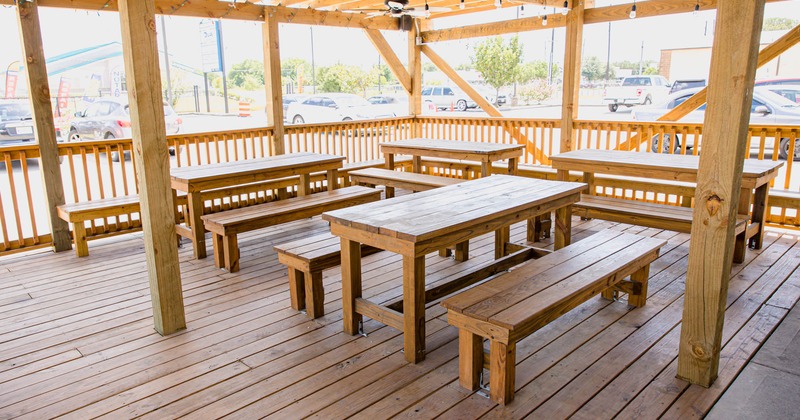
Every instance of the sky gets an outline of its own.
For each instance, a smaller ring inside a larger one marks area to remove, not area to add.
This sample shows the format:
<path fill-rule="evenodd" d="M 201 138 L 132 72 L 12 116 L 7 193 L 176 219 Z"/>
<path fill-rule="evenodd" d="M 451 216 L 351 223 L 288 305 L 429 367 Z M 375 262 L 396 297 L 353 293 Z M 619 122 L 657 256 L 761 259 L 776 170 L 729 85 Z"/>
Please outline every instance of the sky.
<path fill-rule="evenodd" d="M 711 45 L 715 11 L 702 11 L 696 14 L 691 13 L 653 18 L 639 18 L 611 23 L 611 61 L 658 61 L 661 49 Z M 361 30 L 284 24 L 280 26 L 281 57 L 312 60 L 312 30 L 313 34 L 313 57 L 317 67 L 339 63 L 352 64 L 367 68 L 378 63 L 379 55 Z M 121 42 L 118 14 L 111 12 L 81 11 L 67 9 L 41 8 L 40 14 L 45 55 L 50 56 L 114 41 Z M 224 20 L 223 25 L 223 39 L 226 67 L 247 59 L 263 60 L 261 23 Z M 165 20 L 167 46 L 172 60 L 197 68 L 201 67 L 199 19 L 169 16 Z M 552 44 L 554 61 L 559 63 L 563 60 L 564 42 L 564 28 L 552 30 L 539 30 L 519 34 L 524 46 L 524 61 L 548 60 Z M 0 70 L 22 57 L 14 6 L 2 6 L 0 10 Z M 584 57 L 595 56 L 606 61 L 610 26 L 604 23 L 585 26 L 583 51 Z M 469 62 L 475 45 L 480 39 L 434 43 L 433 48 L 453 66 Z M 800 20 L 800 0 L 767 3 L 765 17 L 793 17 Z M 383 34 L 403 62 L 406 58 L 407 35 L 398 31 L 388 31 Z M 480 19 L 500 20 L 517 18 L 518 6 L 491 12 Z M 467 25 L 476 23 L 475 18 L 461 17 L 437 21 L 437 27 Z M 529 5 L 522 16 L 533 16 L 541 14 L 545 8 Z M 598 6 L 628 3 L 628 0 L 595 0 Z M 163 51 L 162 35 L 159 34 L 159 44 Z"/>

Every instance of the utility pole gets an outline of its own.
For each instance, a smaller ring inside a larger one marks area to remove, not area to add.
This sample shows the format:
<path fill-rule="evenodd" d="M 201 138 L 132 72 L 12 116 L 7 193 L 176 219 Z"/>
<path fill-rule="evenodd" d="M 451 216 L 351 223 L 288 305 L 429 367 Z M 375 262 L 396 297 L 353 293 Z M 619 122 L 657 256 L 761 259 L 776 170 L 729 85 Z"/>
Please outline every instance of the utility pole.
<path fill-rule="evenodd" d="M 611 23 L 609 20 L 608 25 L 608 32 L 607 59 L 607 63 L 605 73 L 605 84 L 607 87 L 610 77 L 610 64 L 611 42 Z"/>
<path fill-rule="evenodd" d="M 165 19 L 163 15 L 159 16 L 161 21 L 162 36 L 164 51 L 166 73 L 167 93 L 167 100 L 170 105 L 173 105 L 173 97 L 171 81 L 171 74 L 167 40 L 165 25 Z"/>
<path fill-rule="evenodd" d="M 548 84 L 551 85 L 553 84 L 553 70 L 554 50 L 555 28 L 551 29 L 550 53 L 549 57 L 548 72 Z"/>
<path fill-rule="evenodd" d="M 221 18 L 218 22 L 218 26 L 219 52 L 222 75 L 223 83 L 224 105 L 225 114 L 229 113 L 228 94 L 227 84 L 227 80 L 224 56 L 224 51 L 222 29 L 222 21 Z"/>
<path fill-rule="evenodd" d="M 316 75 L 315 70 L 314 49 L 314 45 L 313 26 L 312 26 L 308 29 L 310 29 L 310 33 L 311 55 L 312 77 L 313 89 L 313 93 L 316 94 L 316 82 L 315 77 Z"/>
<path fill-rule="evenodd" d="M 643 72 L 643 55 L 644 45 L 644 41 L 642 41 L 641 46 L 640 56 L 639 69 L 639 74 L 640 76 Z"/>

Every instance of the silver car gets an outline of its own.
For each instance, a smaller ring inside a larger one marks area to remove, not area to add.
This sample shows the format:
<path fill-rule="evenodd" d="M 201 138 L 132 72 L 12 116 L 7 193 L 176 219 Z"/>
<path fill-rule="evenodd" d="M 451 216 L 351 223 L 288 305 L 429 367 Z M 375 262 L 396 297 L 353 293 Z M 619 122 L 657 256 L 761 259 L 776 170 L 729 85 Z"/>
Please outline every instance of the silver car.
<path fill-rule="evenodd" d="M 27 100 L 11 100 L 7 101 L 0 101 L 0 146 L 9 146 L 29 144 L 34 144 L 36 141 L 32 116 L 29 104 Z M 56 128 L 57 141 L 61 139 L 60 130 Z"/>
<path fill-rule="evenodd" d="M 88 106 L 84 111 L 75 113 L 75 118 L 70 124 L 68 141 L 79 141 L 83 139 L 109 139 L 128 138 L 132 137 L 130 112 L 127 97 L 118 98 L 100 98 Z M 168 104 L 164 102 L 164 111 L 167 135 L 179 133 L 182 120 Z"/>
<path fill-rule="evenodd" d="M 800 125 L 800 104 L 791 101 L 786 98 L 771 91 L 766 87 L 755 87 L 753 95 L 750 118 L 750 124 L 776 125 L 781 126 Z M 664 101 L 656 105 L 645 107 L 639 107 L 632 112 L 632 119 L 642 121 L 655 121 L 660 117 L 686 100 L 702 88 L 692 88 L 683 90 L 671 95 Z M 676 152 L 681 149 L 681 136 L 669 134 L 665 134 L 663 143 L 658 134 L 653 137 L 652 146 L 653 151 Z M 800 160 L 800 139 L 780 138 L 778 154 L 781 159 L 787 159 L 789 155 L 789 149 L 794 142 L 793 160 Z M 705 104 L 681 119 L 680 122 L 703 123 L 706 105 Z M 685 140 L 687 149 L 694 148 L 693 136 L 687 136 Z M 759 149 L 760 139 L 754 139 L 751 143 L 751 151 Z M 765 149 L 771 150 L 773 142 L 765 141 Z"/>

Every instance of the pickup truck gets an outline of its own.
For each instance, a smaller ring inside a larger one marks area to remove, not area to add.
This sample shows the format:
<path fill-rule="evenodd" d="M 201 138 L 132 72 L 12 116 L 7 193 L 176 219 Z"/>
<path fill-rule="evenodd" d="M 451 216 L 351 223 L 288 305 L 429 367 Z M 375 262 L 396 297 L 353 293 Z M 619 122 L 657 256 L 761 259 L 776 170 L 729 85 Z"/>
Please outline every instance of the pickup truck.
<path fill-rule="evenodd" d="M 636 105 L 648 105 L 659 99 L 666 97 L 669 93 L 671 85 L 668 80 L 661 76 L 655 75 L 626 76 L 622 81 L 621 85 L 616 87 L 609 87 L 604 94 L 604 103 L 608 103 L 608 110 L 615 113 L 620 106 L 630 107 Z"/>

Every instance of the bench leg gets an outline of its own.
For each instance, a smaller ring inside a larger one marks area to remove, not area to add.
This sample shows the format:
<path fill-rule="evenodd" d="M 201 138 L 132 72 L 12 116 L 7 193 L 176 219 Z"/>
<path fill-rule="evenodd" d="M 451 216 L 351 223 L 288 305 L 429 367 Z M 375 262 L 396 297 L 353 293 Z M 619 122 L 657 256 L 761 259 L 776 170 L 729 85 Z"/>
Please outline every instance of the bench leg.
<path fill-rule="evenodd" d="M 637 284 L 636 293 L 629 294 L 628 299 L 628 304 L 637 307 L 645 307 L 648 290 L 648 284 L 650 264 L 648 264 L 632 274 L 630 278 L 633 283 Z"/>
<path fill-rule="evenodd" d="M 507 344 L 492 340 L 490 344 L 490 399 L 502 405 L 510 403 L 514 399 L 515 376 L 515 343 Z"/>
<path fill-rule="evenodd" d="M 601 292 L 601 297 L 607 300 L 613 301 L 617 300 L 619 295 L 618 290 L 617 290 L 612 287 L 606 289 Z"/>
<path fill-rule="evenodd" d="M 467 261 L 469 258 L 469 241 L 467 240 L 456 244 L 455 250 L 455 260 L 461 262 Z"/>
<path fill-rule="evenodd" d="M 225 264 L 225 268 L 231 273 L 239 271 L 239 251 L 238 246 L 237 235 L 231 235 L 223 236 L 224 258 Z"/>
<path fill-rule="evenodd" d="M 746 251 L 748 246 L 746 236 L 746 230 L 735 237 L 735 242 L 733 258 L 733 262 L 739 264 L 744 262 Z"/>
<path fill-rule="evenodd" d="M 318 272 L 305 273 L 306 277 L 305 286 L 305 294 L 307 315 L 312 319 L 324 316 L 324 290 L 321 271 L 316 271 Z"/>
<path fill-rule="evenodd" d="M 214 254 L 214 258 L 215 266 L 216 267 L 221 269 L 225 267 L 225 263 L 224 246 L 222 236 L 215 233 L 212 236 L 212 242 Z"/>
<path fill-rule="evenodd" d="M 291 307 L 296 310 L 302 310 L 306 308 L 305 284 L 305 277 L 303 272 L 289 266 L 288 272 L 290 291 L 290 295 Z"/>
<path fill-rule="evenodd" d="M 459 383 L 465 388 L 474 391 L 479 388 L 480 375 L 483 369 L 484 354 L 483 349 L 483 338 L 462 328 L 459 331 Z"/>
<path fill-rule="evenodd" d="M 446 248 L 441 248 L 439 251 L 439 256 L 445 258 L 449 258 L 452 254 L 451 249 L 444 247 Z"/>
<path fill-rule="evenodd" d="M 537 242 L 544 238 L 550 238 L 550 232 L 552 224 L 551 215 L 549 212 L 545 214 L 537 216 L 533 219 L 528 219 L 527 232 L 527 241 L 532 242 Z"/>
<path fill-rule="evenodd" d="M 89 255 L 88 249 L 88 245 L 86 237 L 86 229 L 83 221 L 73 223 L 73 233 L 77 257 L 85 257 Z"/>
<path fill-rule="evenodd" d="M 499 259 L 507 255 L 506 249 L 506 245 L 510 240 L 510 227 L 506 226 L 495 231 L 495 259 Z"/>

